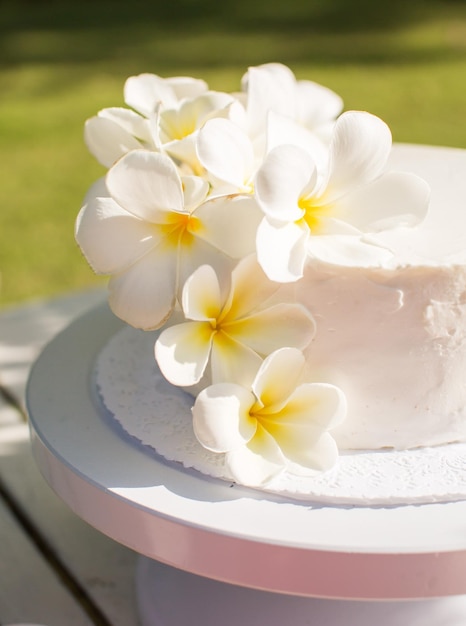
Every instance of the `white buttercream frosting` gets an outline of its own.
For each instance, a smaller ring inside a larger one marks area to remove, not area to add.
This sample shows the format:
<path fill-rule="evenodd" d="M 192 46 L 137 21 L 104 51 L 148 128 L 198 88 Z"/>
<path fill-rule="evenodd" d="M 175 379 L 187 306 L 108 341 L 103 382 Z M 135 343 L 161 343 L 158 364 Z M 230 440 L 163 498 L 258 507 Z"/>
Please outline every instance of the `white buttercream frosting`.
<path fill-rule="evenodd" d="M 418 267 L 433 266 L 445 266 L 452 267 L 466 264 L 466 233 L 465 216 L 466 194 L 466 152 L 460 149 L 450 148 L 394 144 L 389 162 L 389 168 L 403 171 L 409 171 L 422 177 L 428 182 L 431 190 L 429 210 L 423 221 L 414 228 L 399 228 L 385 231 L 377 235 L 377 240 L 392 250 L 394 256 L 386 262 L 385 266 L 390 269 L 403 266 L 413 265 Z"/>

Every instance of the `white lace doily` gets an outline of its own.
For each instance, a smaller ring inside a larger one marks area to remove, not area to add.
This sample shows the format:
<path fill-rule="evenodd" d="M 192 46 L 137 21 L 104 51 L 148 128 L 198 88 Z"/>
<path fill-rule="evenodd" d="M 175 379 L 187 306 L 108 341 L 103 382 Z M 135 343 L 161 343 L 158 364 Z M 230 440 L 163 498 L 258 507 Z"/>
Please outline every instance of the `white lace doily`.
<path fill-rule="evenodd" d="M 155 333 L 148 333 L 126 327 L 115 335 L 101 352 L 97 360 L 95 372 L 95 384 L 106 408 L 128 434 L 169 461 L 175 461 L 187 468 L 193 468 L 204 474 L 232 482 L 224 463 L 223 455 L 209 452 L 197 442 L 192 429 L 191 407 L 194 399 L 183 391 L 170 385 L 160 373 L 154 358 Z M 341 454 L 336 468 L 315 477 L 305 477 L 282 474 L 263 490 L 297 499 L 320 503 L 382 505 L 452 501 L 466 498 L 466 444 L 452 444 L 444 446 L 403 451 L 368 451 Z"/>

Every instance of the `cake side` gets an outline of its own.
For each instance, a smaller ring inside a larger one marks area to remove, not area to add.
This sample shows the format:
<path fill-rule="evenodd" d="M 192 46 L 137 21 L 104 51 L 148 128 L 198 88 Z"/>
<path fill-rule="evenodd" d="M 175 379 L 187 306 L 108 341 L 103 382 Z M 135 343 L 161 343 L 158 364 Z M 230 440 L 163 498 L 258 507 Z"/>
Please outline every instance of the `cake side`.
<path fill-rule="evenodd" d="M 395 270 L 348 268 L 337 270 L 309 268 L 297 290 L 297 298 L 315 315 L 317 330 L 306 354 L 313 378 L 325 379 L 339 385 L 347 397 L 348 409 L 346 420 L 331 431 L 340 449 L 376 449 L 391 447 L 400 449 L 466 440 L 466 300 L 466 267 L 406 267 Z"/>

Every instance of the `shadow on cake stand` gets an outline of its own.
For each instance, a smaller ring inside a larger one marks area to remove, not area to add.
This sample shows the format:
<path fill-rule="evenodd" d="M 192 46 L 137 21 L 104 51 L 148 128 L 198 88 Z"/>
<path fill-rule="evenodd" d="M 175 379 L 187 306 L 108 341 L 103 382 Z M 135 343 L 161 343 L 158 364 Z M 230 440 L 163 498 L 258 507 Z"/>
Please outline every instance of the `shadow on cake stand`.
<path fill-rule="evenodd" d="M 326 623 L 330 626 L 400 626 L 463 626 L 466 622 L 466 501 L 379 507 L 313 505 L 276 497 L 208 478 L 164 461 L 120 433 L 117 427 L 101 413 L 92 378 L 95 359 L 106 342 L 123 325 L 103 305 L 80 318 L 48 345 L 32 369 L 27 395 L 33 452 L 40 470 L 52 488 L 83 519 L 107 535 L 140 553 L 136 583 L 142 626 L 217 626 L 302 625 Z"/>

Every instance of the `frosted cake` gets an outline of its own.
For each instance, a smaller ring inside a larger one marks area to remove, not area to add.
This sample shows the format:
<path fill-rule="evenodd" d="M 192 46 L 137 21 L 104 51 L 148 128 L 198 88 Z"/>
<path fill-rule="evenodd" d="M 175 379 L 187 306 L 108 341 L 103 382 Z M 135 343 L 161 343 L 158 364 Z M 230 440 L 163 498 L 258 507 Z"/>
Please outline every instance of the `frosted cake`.
<path fill-rule="evenodd" d="M 353 451 L 423 449 L 466 441 L 466 313 L 466 232 L 462 207 L 465 190 L 466 153 L 459 150 L 422 149 L 411 146 L 392 146 L 390 128 L 369 112 L 345 111 L 339 95 L 311 81 L 300 81 L 282 64 L 268 64 L 247 70 L 238 93 L 212 92 L 203 80 L 145 74 L 129 78 L 123 90 L 127 107 L 105 109 L 85 124 L 85 140 L 90 150 L 109 172 L 90 188 L 76 222 L 76 240 L 94 271 L 109 275 L 109 303 L 112 311 L 132 328 L 143 330 L 153 364 L 140 357 L 145 371 L 156 367 L 167 384 L 187 391 L 190 432 L 203 455 L 202 471 L 217 476 L 215 459 L 220 457 L 228 478 L 245 485 L 266 486 L 281 476 L 318 479 L 336 467 L 340 455 Z M 118 361 L 118 350 L 108 362 Z"/>

